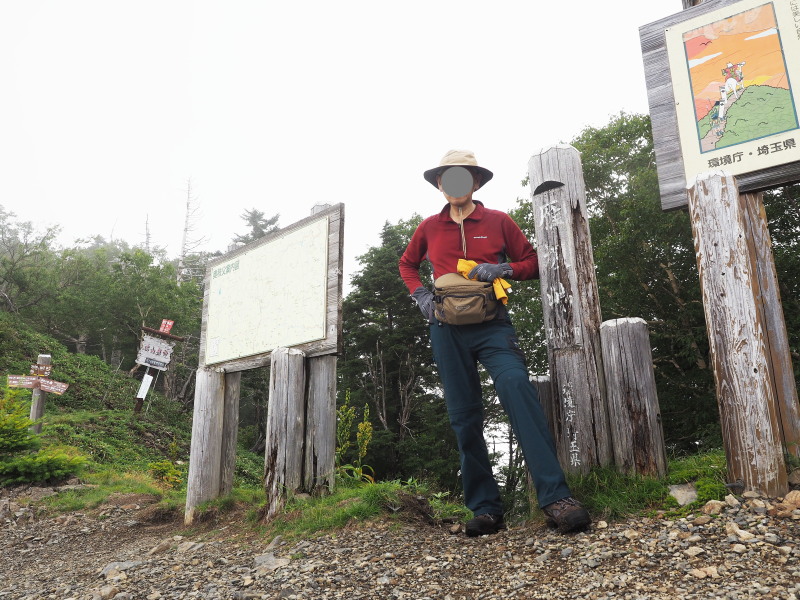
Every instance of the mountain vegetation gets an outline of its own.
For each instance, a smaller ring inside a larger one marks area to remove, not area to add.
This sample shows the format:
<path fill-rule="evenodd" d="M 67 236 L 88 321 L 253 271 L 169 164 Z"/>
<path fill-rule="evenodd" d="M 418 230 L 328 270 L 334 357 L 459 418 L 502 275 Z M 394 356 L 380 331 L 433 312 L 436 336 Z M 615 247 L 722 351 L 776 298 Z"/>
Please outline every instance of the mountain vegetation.
<path fill-rule="evenodd" d="M 65 394 L 48 398 L 39 447 L 60 448 L 68 458 L 84 457 L 73 466 L 96 472 L 146 472 L 162 481 L 178 482 L 186 475 L 202 304 L 202 281 L 183 273 L 163 252 L 96 237 L 65 248 L 56 246 L 57 229 L 39 231 L 0 207 L 0 374 L 26 374 L 40 353 L 52 354 L 53 378 L 71 385 Z M 648 116 L 620 114 L 603 127 L 584 129 L 571 143 L 581 152 L 589 205 L 591 231 L 603 319 L 640 316 L 648 323 L 665 438 L 672 455 L 681 455 L 721 446 L 719 424 L 691 229 L 686 211 L 662 212 Z M 369 429 L 369 446 L 343 448 L 339 463 L 368 467 L 378 480 L 425 481 L 437 489 L 457 494 L 459 461 L 428 342 L 427 326 L 398 275 L 398 260 L 422 216 L 409 214 L 406 219 L 383 225 L 379 244 L 359 257 L 360 270 L 353 275 L 343 306 L 344 351 L 338 362 L 338 404 L 347 408 L 352 438 Z M 800 187 L 795 184 L 764 194 L 795 370 L 800 364 Z M 258 486 L 269 376 L 266 368 L 243 375 L 238 480 Z M 159 376 L 144 414 L 133 415 L 134 400 L 143 371 L 134 362 L 144 326 L 157 328 L 162 319 L 174 320 L 173 333 L 186 339 L 177 345 L 169 370 Z M 514 282 L 510 311 L 532 374 L 546 375 L 547 361 L 538 282 Z M 509 505 L 526 495 L 524 466 L 489 380 L 484 375 L 487 426 Z M 242 214 L 248 230 L 233 241 L 249 242 L 276 229 L 278 220 L 253 207 Z M 19 418 L 21 402 L 29 401 L 30 391 L 4 389 L 2 408 L 19 432 L 28 428 Z M 525 191 L 511 214 L 529 238 L 535 241 L 531 207 Z M 0 464 L 23 452 L 35 452 L 23 442 L 12 451 L 0 451 Z M 208 253 L 180 258 L 203 266 Z"/>

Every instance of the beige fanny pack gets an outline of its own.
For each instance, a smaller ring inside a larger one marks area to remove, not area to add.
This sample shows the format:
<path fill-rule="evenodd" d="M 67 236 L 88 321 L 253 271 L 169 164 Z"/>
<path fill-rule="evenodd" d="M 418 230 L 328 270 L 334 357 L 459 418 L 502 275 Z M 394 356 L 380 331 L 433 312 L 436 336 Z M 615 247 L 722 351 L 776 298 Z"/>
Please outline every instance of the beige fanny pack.
<path fill-rule="evenodd" d="M 438 277 L 434 283 L 434 315 L 438 321 L 452 325 L 465 325 L 481 323 L 495 319 L 498 311 L 498 302 L 495 296 L 492 283 L 481 282 L 467 279 L 455 272 Z"/>

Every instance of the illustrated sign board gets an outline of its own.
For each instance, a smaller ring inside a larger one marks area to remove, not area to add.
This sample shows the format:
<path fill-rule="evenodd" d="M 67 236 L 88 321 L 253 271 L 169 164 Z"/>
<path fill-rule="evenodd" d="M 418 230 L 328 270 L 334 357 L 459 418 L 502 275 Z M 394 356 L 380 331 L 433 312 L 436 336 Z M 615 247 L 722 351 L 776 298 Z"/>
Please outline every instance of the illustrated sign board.
<path fill-rule="evenodd" d="M 339 204 L 237 249 L 209 263 L 206 275 L 200 357 L 201 365 L 217 365 L 226 371 L 242 370 L 265 364 L 272 350 L 278 347 L 294 347 L 302 349 L 310 356 L 338 352 L 341 334 L 340 305 L 341 301 L 342 261 L 343 205 Z"/>
<path fill-rule="evenodd" d="M 699 5 L 640 29 L 662 204 L 664 210 L 687 205 L 686 187 L 702 172 L 721 169 L 736 176 L 740 191 L 752 191 L 800 181 L 800 118 L 798 114 L 798 95 L 800 91 L 800 0 L 707 0 Z"/>
<path fill-rule="evenodd" d="M 175 341 L 172 342 L 148 335 L 143 335 L 143 337 L 135 362 L 142 365 L 152 367 L 158 370 L 166 370 L 169 364 Z"/>

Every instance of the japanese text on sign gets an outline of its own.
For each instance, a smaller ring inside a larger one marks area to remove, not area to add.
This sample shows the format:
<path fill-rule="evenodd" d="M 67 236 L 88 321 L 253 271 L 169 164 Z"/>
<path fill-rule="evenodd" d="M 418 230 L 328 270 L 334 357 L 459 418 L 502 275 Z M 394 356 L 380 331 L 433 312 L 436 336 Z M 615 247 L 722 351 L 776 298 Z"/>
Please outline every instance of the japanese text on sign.
<path fill-rule="evenodd" d="M 794 138 L 790 138 L 780 142 L 775 142 L 768 144 L 764 144 L 756 148 L 757 156 L 764 156 L 796 148 L 796 143 Z M 744 152 L 735 152 L 735 153 L 712 158 L 708 160 L 708 165 L 710 169 L 741 162 L 744 156 Z"/>
<path fill-rule="evenodd" d="M 150 366 L 160 370 L 166 370 L 171 358 L 174 342 L 171 342 L 150 336 L 144 335 L 135 363 Z"/>

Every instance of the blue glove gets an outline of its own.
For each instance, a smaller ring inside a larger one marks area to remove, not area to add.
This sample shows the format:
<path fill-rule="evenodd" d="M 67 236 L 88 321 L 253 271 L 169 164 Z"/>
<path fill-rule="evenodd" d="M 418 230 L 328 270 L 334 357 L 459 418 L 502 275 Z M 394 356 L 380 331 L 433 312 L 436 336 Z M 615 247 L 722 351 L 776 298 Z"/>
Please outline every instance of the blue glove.
<path fill-rule="evenodd" d="M 429 323 L 433 321 L 433 317 L 434 311 L 433 306 L 434 294 L 428 289 L 422 286 L 420 286 L 413 292 L 412 297 Z"/>
<path fill-rule="evenodd" d="M 513 274 L 513 270 L 508 263 L 495 264 L 487 263 L 482 263 L 473 268 L 467 276 L 471 279 L 476 279 L 485 282 L 491 282 L 498 278 L 502 278 L 510 276 Z"/>

